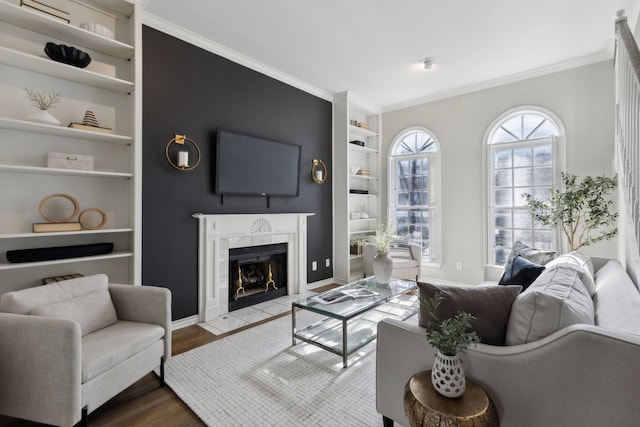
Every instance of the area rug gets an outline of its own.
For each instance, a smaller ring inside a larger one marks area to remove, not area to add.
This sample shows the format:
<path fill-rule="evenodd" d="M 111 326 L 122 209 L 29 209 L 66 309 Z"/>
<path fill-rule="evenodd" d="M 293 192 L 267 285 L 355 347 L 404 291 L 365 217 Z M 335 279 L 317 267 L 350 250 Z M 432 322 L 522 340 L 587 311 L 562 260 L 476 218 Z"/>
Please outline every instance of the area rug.
<path fill-rule="evenodd" d="M 291 334 L 291 314 L 252 328 L 171 358 L 166 367 L 166 383 L 208 426 L 360 426 L 365 427 L 382 426 L 382 417 L 375 410 L 375 340 L 350 356 L 348 368 L 343 369 L 341 357 L 312 345 L 300 342 L 292 347 Z"/>

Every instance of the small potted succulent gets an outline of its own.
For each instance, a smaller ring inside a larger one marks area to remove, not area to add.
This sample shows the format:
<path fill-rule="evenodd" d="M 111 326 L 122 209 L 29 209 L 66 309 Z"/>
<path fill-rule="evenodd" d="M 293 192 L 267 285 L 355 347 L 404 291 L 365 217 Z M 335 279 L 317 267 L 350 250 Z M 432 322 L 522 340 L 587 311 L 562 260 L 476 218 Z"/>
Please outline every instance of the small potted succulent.
<path fill-rule="evenodd" d="M 471 330 L 471 323 L 476 317 L 466 312 L 458 311 L 454 317 L 442 319 L 437 315 L 437 310 L 440 304 L 446 297 L 444 292 L 439 292 L 429 299 L 422 301 L 428 320 L 426 330 L 428 342 L 438 350 L 432 369 L 431 377 L 434 388 L 441 394 L 447 397 L 458 397 L 464 393 L 466 386 L 466 381 L 459 353 L 464 351 L 471 345 L 480 342 L 476 332 Z"/>
<path fill-rule="evenodd" d="M 47 110 L 54 108 L 55 105 L 61 101 L 61 94 L 56 92 L 51 92 L 47 93 L 28 88 L 25 88 L 26 97 L 30 100 L 32 105 L 38 109 L 37 111 L 27 116 L 26 120 L 42 123 L 61 126 L 61 122 L 48 112 Z"/>

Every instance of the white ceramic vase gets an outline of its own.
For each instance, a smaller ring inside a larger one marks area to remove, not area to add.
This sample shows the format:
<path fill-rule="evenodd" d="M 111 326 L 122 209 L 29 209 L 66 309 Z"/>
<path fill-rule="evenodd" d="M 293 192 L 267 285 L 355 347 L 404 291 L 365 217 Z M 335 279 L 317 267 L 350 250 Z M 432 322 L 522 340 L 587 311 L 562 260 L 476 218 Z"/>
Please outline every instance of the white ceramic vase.
<path fill-rule="evenodd" d="M 378 253 L 374 259 L 372 265 L 374 274 L 378 283 L 384 284 L 388 283 L 391 277 L 393 266 L 393 262 L 387 251 L 385 252 L 378 251 Z"/>
<path fill-rule="evenodd" d="M 446 397 L 453 398 L 458 397 L 464 393 L 466 386 L 466 381 L 462 365 L 462 361 L 459 354 L 452 356 L 445 355 L 438 351 L 432 369 L 431 380 L 433 385 L 437 392 Z"/>
<path fill-rule="evenodd" d="M 35 112 L 27 116 L 26 120 L 30 121 L 35 122 L 53 125 L 61 126 L 61 122 L 52 115 L 46 110 L 36 110 Z"/>

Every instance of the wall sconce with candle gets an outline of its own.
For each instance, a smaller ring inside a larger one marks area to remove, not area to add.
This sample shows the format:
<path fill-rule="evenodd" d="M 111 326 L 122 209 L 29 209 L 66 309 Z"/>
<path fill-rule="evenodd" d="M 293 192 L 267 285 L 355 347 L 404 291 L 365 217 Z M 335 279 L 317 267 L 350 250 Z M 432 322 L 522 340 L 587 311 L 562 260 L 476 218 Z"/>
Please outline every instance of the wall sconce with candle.
<path fill-rule="evenodd" d="M 200 150 L 196 142 L 184 135 L 175 134 L 175 135 L 167 144 L 165 148 L 165 154 L 168 162 L 175 168 L 179 170 L 186 171 L 195 169 L 198 165 L 201 159 L 201 155 Z M 189 164 L 189 150 L 187 149 L 186 142 L 189 142 L 195 150 L 196 158 L 195 162 L 191 167 Z M 179 152 L 174 150 L 169 151 L 173 144 L 180 146 Z"/>
<path fill-rule="evenodd" d="M 327 178 L 327 168 L 325 164 L 322 160 L 317 159 L 313 159 L 312 163 L 311 174 L 312 180 L 317 183 L 321 184 L 325 182 Z"/>

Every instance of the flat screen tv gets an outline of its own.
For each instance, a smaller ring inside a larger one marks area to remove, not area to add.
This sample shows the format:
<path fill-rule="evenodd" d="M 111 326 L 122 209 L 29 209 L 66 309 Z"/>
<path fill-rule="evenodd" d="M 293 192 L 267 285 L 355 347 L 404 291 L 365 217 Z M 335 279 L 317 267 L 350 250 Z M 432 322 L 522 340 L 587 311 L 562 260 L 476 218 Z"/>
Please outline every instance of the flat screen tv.
<path fill-rule="evenodd" d="M 218 128 L 216 139 L 216 152 L 214 183 L 215 193 L 223 195 L 266 196 L 291 197 L 298 196 L 299 190 L 300 161 L 301 147 L 297 145 L 246 135 L 225 130 Z"/>

